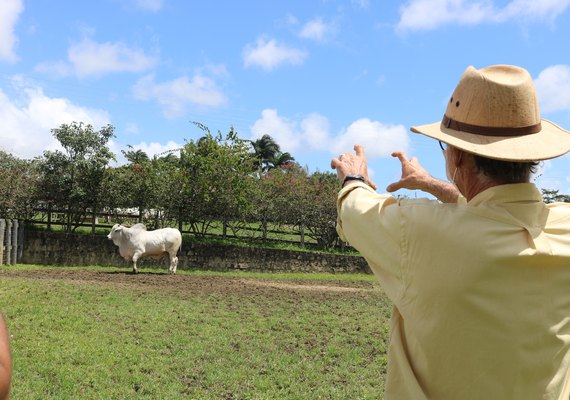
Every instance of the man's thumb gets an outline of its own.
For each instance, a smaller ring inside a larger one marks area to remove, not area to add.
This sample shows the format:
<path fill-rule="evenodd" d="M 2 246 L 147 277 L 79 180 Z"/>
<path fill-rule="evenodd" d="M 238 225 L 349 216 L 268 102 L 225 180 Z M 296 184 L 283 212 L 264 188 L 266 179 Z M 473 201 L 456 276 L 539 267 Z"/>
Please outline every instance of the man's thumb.
<path fill-rule="evenodd" d="M 391 184 L 387 186 L 386 190 L 389 192 L 393 192 L 398 190 L 402 188 L 403 187 L 400 180 L 397 182 L 391 183 Z"/>

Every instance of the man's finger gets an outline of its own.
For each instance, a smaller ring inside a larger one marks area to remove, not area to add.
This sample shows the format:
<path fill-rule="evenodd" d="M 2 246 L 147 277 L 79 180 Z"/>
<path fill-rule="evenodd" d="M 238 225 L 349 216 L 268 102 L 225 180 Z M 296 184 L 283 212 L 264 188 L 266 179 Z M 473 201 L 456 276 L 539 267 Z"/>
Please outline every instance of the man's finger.
<path fill-rule="evenodd" d="M 401 163 L 404 163 L 408 161 L 408 159 L 405 153 L 400 151 L 396 151 L 392 153 L 392 157 L 395 157 L 399 159 Z"/>
<path fill-rule="evenodd" d="M 341 163 L 339 159 L 335 158 L 334 157 L 331 161 L 331 168 L 333 169 L 337 169 L 335 168 L 341 164 L 339 163 Z"/>
<path fill-rule="evenodd" d="M 398 182 L 391 183 L 391 184 L 387 186 L 386 190 L 389 192 L 393 192 L 398 190 L 404 187 L 403 186 L 401 182 L 402 181 L 398 181 Z"/>
<path fill-rule="evenodd" d="M 364 157 L 365 155 L 364 148 L 363 146 L 359 144 L 355 144 L 354 147 L 354 151 L 355 149 L 356 156 L 360 157 Z"/>

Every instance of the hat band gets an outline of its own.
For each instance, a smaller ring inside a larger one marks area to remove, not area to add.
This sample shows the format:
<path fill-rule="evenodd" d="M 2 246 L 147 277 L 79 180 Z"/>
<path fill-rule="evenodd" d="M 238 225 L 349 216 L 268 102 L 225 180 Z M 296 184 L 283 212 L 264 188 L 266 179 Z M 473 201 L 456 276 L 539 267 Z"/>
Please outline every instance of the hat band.
<path fill-rule="evenodd" d="M 468 124 L 451 119 L 444 114 L 441 124 L 444 128 L 486 136 L 502 136 L 506 137 L 515 136 L 521 136 L 528 135 L 540 132 L 542 128 L 540 122 L 534 125 L 519 127 L 491 127 Z"/>

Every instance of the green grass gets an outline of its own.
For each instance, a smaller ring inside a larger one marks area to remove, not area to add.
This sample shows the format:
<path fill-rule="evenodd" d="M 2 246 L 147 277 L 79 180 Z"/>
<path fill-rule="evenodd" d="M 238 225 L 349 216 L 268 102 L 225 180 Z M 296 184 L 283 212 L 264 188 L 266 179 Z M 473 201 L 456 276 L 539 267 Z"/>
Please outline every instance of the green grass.
<path fill-rule="evenodd" d="M 203 280 L 220 286 L 220 281 L 235 278 L 249 282 L 308 283 L 315 285 L 332 285 L 367 289 L 353 292 L 276 290 L 211 290 L 189 286 L 170 290 L 164 286 L 120 284 L 116 282 L 60 279 L 33 279 L 33 273 L 47 268 L 35 266 L 0 267 L 0 306 L 12 334 L 13 368 L 12 399 L 361 399 L 377 399 L 383 397 L 390 310 L 391 306 L 371 277 L 366 275 L 219 273 L 182 271 L 174 279 Z M 147 277 L 160 279 L 163 275 L 157 271 L 144 270 Z M 8 271 L 26 272 L 28 276 L 10 275 Z M 83 269 L 65 268 L 80 273 Z M 100 267 L 89 271 L 104 271 Z"/>

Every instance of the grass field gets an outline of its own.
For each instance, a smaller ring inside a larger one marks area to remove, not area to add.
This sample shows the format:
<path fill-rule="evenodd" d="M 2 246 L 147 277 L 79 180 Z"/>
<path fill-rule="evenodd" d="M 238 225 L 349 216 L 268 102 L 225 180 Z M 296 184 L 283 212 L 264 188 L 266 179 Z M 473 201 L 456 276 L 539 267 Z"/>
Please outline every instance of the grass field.
<path fill-rule="evenodd" d="M 267 274 L 190 272 L 182 271 L 176 276 L 166 275 L 163 271 L 143 269 L 137 276 L 122 270 L 106 268 L 53 268 L 29 266 L 0 267 L 0 309 L 6 319 L 11 334 L 13 359 L 12 399 L 350 399 L 379 399 L 383 397 L 389 322 L 391 306 L 372 276 L 365 275 Z"/>

